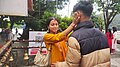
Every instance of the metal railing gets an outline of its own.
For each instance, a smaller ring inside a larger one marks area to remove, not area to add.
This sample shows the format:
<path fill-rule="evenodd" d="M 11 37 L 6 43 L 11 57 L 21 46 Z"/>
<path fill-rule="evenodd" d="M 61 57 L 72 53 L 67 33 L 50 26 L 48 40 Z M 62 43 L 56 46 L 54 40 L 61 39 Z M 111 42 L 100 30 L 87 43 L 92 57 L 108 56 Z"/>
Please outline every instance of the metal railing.
<path fill-rule="evenodd" d="M 12 40 L 8 41 L 1 49 L 0 47 L 0 67 L 2 67 L 6 64 L 9 63 L 7 62 L 10 56 L 10 53 L 12 49 L 11 44 L 12 46 Z"/>
<path fill-rule="evenodd" d="M 10 41 L 6 42 L 6 44 L 2 46 L 4 47 L 0 48 L 0 67 L 9 66 L 7 67 L 12 67 L 10 63 L 14 60 L 13 59 L 12 54 L 13 56 L 12 51 L 14 49 L 24 49 L 25 53 L 24 54 L 25 58 L 23 59 L 29 59 L 28 56 L 28 54 L 26 52 L 27 49 L 36 48 L 40 48 L 38 47 L 34 47 L 24 46 L 20 46 L 16 47 L 15 45 L 15 47 L 11 46 L 15 43 L 13 42 L 42 42 L 44 41 L 36 40 L 8 40 Z M 18 56 L 18 55 L 17 54 L 17 56 Z"/>

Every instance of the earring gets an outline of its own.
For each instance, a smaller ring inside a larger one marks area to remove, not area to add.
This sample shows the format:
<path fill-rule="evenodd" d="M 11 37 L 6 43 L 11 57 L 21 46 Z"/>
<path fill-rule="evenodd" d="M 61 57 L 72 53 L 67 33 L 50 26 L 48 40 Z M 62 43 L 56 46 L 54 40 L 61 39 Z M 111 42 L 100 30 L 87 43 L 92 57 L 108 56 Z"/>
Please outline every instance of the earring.
<path fill-rule="evenodd" d="M 48 28 L 47 32 L 50 33 L 50 30 Z"/>

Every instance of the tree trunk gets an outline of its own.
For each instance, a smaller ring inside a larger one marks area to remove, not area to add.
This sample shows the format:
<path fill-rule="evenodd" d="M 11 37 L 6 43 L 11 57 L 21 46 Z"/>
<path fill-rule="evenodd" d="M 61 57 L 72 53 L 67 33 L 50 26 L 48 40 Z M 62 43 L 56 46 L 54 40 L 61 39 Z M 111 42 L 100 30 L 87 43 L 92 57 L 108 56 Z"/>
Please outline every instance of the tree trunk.
<path fill-rule="evenodd" d="M 109 25 L 107 23 L 105 26 L 105 34 L 107 32 L 108 28 Z"/>

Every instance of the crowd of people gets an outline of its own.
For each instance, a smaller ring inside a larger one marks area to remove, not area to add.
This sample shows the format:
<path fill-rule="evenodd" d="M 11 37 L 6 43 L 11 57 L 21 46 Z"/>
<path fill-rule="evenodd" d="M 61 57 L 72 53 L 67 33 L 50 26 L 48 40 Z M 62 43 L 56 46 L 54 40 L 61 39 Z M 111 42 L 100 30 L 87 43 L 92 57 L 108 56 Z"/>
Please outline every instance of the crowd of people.
<path fill-rule="evenodd" d="M 118 43 L 116 42 L 119 41 L 118 36 L 117 28 L 116 27 L 112 27 L 112 29 L 108 29 L 106 33 L 107 39 L 108 39 L 108 43 L 110 48 L 110 53 L 113 54 L 116 52 L 114 51 L 120 51 L 117 47 Z"/>

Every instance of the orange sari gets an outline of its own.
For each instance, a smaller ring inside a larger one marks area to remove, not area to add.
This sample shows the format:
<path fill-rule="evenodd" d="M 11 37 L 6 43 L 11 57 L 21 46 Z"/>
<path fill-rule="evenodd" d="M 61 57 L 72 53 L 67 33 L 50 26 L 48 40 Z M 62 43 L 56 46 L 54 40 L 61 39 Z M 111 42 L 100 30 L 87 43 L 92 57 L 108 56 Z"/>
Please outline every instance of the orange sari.
<path fill-rule="evenodd" d="M 65 59 L 68 48 L 66 43 L 67 39 L 68 38 L 61 33 L 55 34 L 47 33 L 43 36 L 45 37 L 43 38 L 46 45 L 47 50 L 48 49 L 51 43 L 52 47 L 51 54 L 51 63 L 55 63 L 59 61 L 60 62 L 64 61 Z"/>

